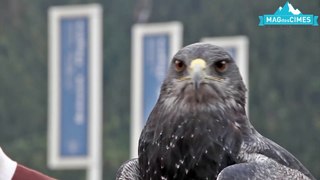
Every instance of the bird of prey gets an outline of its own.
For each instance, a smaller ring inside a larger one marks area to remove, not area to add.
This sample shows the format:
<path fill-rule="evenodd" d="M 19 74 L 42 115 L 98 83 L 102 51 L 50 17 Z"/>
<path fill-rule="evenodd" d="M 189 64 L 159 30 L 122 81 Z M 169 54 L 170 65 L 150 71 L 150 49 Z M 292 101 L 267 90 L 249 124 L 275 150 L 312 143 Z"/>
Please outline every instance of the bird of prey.
<path fill-rule="evenodd" d="M 167 75 L 162 85 L 159 98 L 146 123 L 139 140 L 138 157 L 123 164 L 118 171 L 117 180 L 128 179 L 151 180 L 194 179 L 207 180 L 252 179 L 271 180 L 282 179 L 315 179 L 312 175 L 293 155 L 277 144 L 259 134 L 248 120 L 245 109 L 246 99 L 246 89 L 234 60 L 224 49 L 210 44 L 200 43 L 195 43 L 181 49 L 174 55 Z"/>

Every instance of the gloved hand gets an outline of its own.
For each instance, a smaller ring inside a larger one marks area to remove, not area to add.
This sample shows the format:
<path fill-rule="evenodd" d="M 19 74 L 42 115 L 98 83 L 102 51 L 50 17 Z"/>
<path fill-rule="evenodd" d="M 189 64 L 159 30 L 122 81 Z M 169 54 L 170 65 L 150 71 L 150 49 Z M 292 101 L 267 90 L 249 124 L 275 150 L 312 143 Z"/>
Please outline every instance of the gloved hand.
<path fill-rule="evenodd" d="M 11 180 L 14 174 L 17 167 L 17 163 L 9 158 L 3 151 L 1 147 L 0 148 L 0 180 Z"/>

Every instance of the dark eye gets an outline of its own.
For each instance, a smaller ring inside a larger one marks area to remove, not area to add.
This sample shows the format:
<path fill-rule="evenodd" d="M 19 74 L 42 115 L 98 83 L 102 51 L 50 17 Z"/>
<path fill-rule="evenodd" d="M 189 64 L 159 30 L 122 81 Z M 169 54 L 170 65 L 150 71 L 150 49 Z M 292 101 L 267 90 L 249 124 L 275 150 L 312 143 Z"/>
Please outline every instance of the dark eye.
<path fill-rule="evenodd" d="M 185 70 L 186 66 L 184 62 L 180 60 L 176 60 L 178 59 L 174 60 L 175 70 L 178 72 L 183 72 L 181 71 Z"/>
<path fill-rule="evenodd" d="M 228 67 L 229 63 L 227 60 L 222 60 L 215 62 L 214 65 L 216 71 L 220 73 L 222 73 L 226 71 Z"/>

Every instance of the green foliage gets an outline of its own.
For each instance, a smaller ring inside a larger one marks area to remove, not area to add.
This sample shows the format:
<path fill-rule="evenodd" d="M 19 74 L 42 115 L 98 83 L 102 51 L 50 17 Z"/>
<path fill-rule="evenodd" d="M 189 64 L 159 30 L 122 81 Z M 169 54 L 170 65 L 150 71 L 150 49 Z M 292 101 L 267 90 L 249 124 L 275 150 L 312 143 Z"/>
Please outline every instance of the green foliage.
<path fill-rule="evenodd" d="M 122 162 L 129 158 L 130 84 L 130 59 L 131 27 L 134 22 L 134 7 L 141 1 L 111 0 L 102 1 L 88 0 L 49 0 L 45 1 L 37 0 L 30 1 L 24 0 L 1 0 L 0 15 L 0 144 L 6 153 L 19 162 L 60 179 L 86 179 L 84 170 L 70 171 L 54 171 L 46 168 L 47 134 L 47 9 L 53 5 L 75 4 L 97 2 L 103 6 L 104 10 L 103 24 L 104 30 L 104 72 L 103 76 L 104 90 L 103 100 L 104 104 L 103 147 L 104 179 L 114 179 L 116 170 Z M 184 45 L 199 41 L 201 37 L 220 36 L 245 35 L 249 37 L 250 43 L 250 103 L 250 118 L 255 127 L 263 134 L 292 152 L 316 177 L 320 179 L 320 156 L 318 152 L 320 145 L 320 91 L 319 70 L 320 50 L 320 27 L 258 27 L 258 15 L 272 13 L 286 1 L 262 1 L 258 3 L 233 0 L 227 1 L 183 0 L 154 0 L 150 22 L 181 21 L 184 25 Z M 316 0 L 311 0 L 307 2 L 292 0 L 291 3 L 303 13 L 310 14 L 319 13 L 320 3 Z"/>

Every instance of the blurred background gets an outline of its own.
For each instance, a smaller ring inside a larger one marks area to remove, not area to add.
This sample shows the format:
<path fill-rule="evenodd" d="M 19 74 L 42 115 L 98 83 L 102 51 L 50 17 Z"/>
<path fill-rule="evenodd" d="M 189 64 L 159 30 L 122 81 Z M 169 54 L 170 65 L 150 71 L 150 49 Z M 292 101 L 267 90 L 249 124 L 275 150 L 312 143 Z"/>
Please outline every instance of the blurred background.
<path fill-rule="evenodd" d="M 258 15 L 273 14 L 278 7 L 284 5 L 286 1 L 245 1 L 231 0 L 227 1 L 189 0 L 180 1 L 176 0 L 103 0 L 0 0 L 0 145 L 9 156 L 20 163 L 59 179 L 85 179 L 85 170 L 49 170 L 47 166 L 48 78 L 48 33 L 47 11 L 50 6 L 75 4 L 98 3 L 103 7 L 103 70 L 103 179 L 115 179 L 115 173 L 120 164 L 129 158 L 130 114 L 130 105 L 131 29 L 132 25 L 138 22 L 155 22 L 178 21 L 182 22 L 184 27 L 183 45 L 197 42 L 203 37 L 245 35 L 249 37 L 249 77 L 250 91 L 249 98 L 250 120 L 259 132 L 284 147 L 298 158 L 311 172 L 316 178 L 320 178 L 320 44 L 320 27 L 300 26 L 259 27 Z M 289 2 L 302 13 L 320 15 L 320 0 L 297 1 L 292 0 Z"/>

